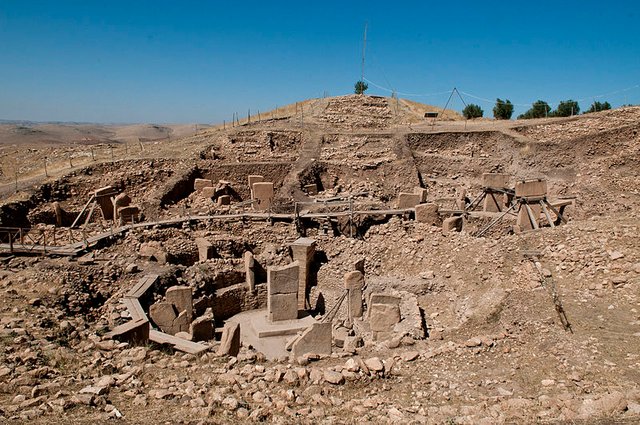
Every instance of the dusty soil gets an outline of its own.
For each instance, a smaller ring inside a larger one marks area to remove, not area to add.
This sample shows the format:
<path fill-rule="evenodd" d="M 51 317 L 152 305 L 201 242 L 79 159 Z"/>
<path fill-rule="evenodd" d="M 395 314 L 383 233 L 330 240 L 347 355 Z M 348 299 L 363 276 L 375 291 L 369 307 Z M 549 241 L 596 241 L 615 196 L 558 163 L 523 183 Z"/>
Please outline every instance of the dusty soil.
<path fill-rule="evenodd" d="M 239 211 L 249 197 L 248 174 L 262 174 L 276 185 L 275 211 L 290 212 L 294 203 L 357 193 L 355 208 L 395 208 L 398 192 L 426 186 L 429 200 L 449 209 L 461 186 L 472 199 L 480 193 L 484 172 L 505 172 L 515 179 L 544 177 L 548 181 L 550 197 L 573 199 L 566 225 L 517 234 L 510 231 L 513 216 L 481 239 L 472 235 L 487 220 L 469 219 L 460 233 L 444 234 L 440 227 L 418 223 L 407 216 L 364 218 L 355 222 L 354 238 L 344 220 L 308 223 L 307 236 L 317 240 L 319 273 L 310 297 L 314 305 L 321 293 L 328 311 L 343 291 L 342 276 L 364 257 L 367 286 L 411 294 L 423 312 L 427 338 L 399 336 L 377 343 L 364 334 L 364 347 L 336 348 L 330 357 L 274 362 L 245 346 L 237 357 L 216 356 L 216 340 L 207 353 L 194 356 L 156 345 L 130 346 L 102 338 L 105 332 L 128 319 L 120 297 L 147 272 L 161 273 L 165 286 L 177 283 L 193 286 L 196 298 L 211 296 L 216 288 L 231 287 L 244 280 L 240 256 L 249 249 L 263 265 L 280 265 L 289 262 L 288 245 L 299 236 L 294 222 L 204 221 L 134 230 L 90 249 L 93 259 L 1 255 L 0 261 L 0 421 L 15 423 L 87 423 L 119 418 L 122 423 L 231 423 L 257 421 L 280 423 L 637 423 L 640 418 L 640 191 L 640 108 L 627 108 L 570 118 L 502 122 L 423 119 L 425 107 L 362 95 L 315 100 L 279 109 L 238 127 L 212 128 L 178 140 L 158 140 L 137 157 L 111 161 L 110 156 L 54 170 L 46 181 L 34 174 L 29 187 L 14 194 L 9 182 L 0 211 L 0 226 L 37 227 L 62 234 L 69 229 L 54 227 L 53 201 L 77 215 L 93 190 L 109 184 L 130 195 L 147 220 Z M 192 190 L 196 177 L 224 180 L 235 191 L 232 206 L 218 206 Z M 199 263 L 196 237 L 219 241 L 220 258 Z M 142 244 L 157 241 L 169 255 L 166 265 L 139 256 Z M 41 159 L 31 146 L 14 146 L 26 166 Z M 556 292 L 571 327 L 565 330 L 554 307 L 552 291 Z M 111 225 L 97 216 L 85 230 L 96 235 Z M 69 139 L 54 147 L 72 155 L 84 151 Z M 536 252 L 544 272 L 540 274 L 526 254 Z M 319 195 L 307 195 L 304 185 L 317 184 Z M 304 208 L 321 211 L 331 208 L 320 202 Z M 336 327 L 345 320 L 345 307 L 336 315 Z M 223 327 L 225 316 L 216 317 L 216 327 Z"/>

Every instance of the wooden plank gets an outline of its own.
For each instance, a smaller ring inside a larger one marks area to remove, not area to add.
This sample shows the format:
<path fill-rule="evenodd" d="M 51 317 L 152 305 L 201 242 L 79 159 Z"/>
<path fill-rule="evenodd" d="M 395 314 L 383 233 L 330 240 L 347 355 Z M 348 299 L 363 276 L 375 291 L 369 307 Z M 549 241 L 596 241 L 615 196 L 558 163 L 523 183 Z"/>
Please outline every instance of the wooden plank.
<path fill-rule="evenodd" d="M 538 219 L 533 212 L 528 204 L 529 203 L 525 203 L 523 204 L 526 210 L 527 214 L 534 229 L 539 229 L 539 226 L 537 222 Z"/>
<path fill-rule="evenodd" d="M 158 279 L 159 275 L 155 274 L 149 274 L 151 275 L 146 275 L 141 278 L 136 284 L 132 286 L 125 296 L 129 298 L 138 298 L 142 296 Z"/>
<path fill-rule="evenodd" d="M 95 199 L 95 195 L 93 194 L 85 205 L 72 224 L 71 227 L 72 228 L 76 227 L 78 222 L 90 204 Z"/>
<path fill-rule="evenodd" d="M 168 344 L 172 346 L 176 349 L 190 354 L 198 354 L 207 350 L 209 347 L 204 345 L 189 341 L 188 341 L 153 329 L 149 331 L 149 338 L 150 340 L 159 344 Z"/>
<path fill-rule="evenodd" d="M 546 206 L 544 201 L 540 201 L 541 208 L 545 216 L 549 223 L 552 228 L 556 227 L 552 219 Z"/>
<path fill-rule="evenodd" d="M 149 320 L 147 316 L 139 302 L 137 298 L 123 298 L 122 301 L 125 305 L 130 314 L 132 320 Z"/>

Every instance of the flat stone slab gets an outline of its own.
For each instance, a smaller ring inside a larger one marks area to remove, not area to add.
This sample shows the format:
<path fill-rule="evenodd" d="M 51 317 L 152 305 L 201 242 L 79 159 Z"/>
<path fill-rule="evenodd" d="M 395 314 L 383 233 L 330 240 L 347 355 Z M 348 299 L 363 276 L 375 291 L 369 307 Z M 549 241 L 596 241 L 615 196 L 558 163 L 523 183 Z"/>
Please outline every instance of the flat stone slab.
<path fill-rule="evenodd" d="M 317 322 L 312 316 L 307 316 L 301 319 L 270 323 L 266 309 L 243 312 L 231 317 L 228 321 L 240 323 L 241 337 L 241 341 L 244 346 L 251 345 L 258 351 L 263 353 L 269 360 L 288 358 L 290 353 L 286 350 L 286 345 L 293 335 L 303 331 L 313 324 Z"/>

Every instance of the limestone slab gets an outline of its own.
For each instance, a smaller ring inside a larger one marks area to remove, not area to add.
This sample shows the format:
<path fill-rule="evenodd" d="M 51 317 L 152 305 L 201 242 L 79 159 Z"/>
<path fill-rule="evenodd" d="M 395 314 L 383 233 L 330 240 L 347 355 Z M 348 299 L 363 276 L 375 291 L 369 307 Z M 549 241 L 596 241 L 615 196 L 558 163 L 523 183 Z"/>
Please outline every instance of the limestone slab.
<path fill-rule="evenodd" d="M 404 209 L 413 208 L 421 202 L 422 196 L 421 194 L 409 193 L 405 192 L 401 192 L 398 196 L 398 202 L 397 209 Z"/>
<path fill-rule="evenodd" d="M 328 323 L 315 323 L 306 329 L 298 339 L 292 344 L 292 355 L 296 358 L 308 353 L 321 354 L 326 355 L 331 354 L 332 338 L 332 325 L 329 321 Z"/>

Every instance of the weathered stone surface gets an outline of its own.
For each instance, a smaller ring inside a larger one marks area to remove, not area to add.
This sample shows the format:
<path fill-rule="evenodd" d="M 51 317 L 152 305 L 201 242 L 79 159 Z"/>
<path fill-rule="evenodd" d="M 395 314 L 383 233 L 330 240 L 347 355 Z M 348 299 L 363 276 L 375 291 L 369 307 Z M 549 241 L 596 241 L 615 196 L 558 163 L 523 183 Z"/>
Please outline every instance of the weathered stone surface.
<path fill-rule="evenodd" d="M 439 225 L 440 221 L 440 217 L 438 212 L 439 208 L 437 203 L 425 203 L 424 204 L 416 205 L 415 208 L 415 218 L 417 222 L 423 223 L 435 226 Z"/>
<path fill-rule="evenodd" d="M 323 376 L 326 382 L 336 385 L 340 385 L 344 383 L 344 379 L 343 375 L 337 372 L 329 370 L 325 370 Z"/>
<path fill-rule="evenodd" d="M 217 202 L 219 206 L 231 205 L 231 196 L 227 195 L 221 195 L 220 197 L 219 195 Z"/>
<path fill-rule="evenodd" d="M 240 324 L 233 322 L 227 322 L 224 327 L 220 345 L 217 352 L 218 355 L 222 355 L 237 356 L 239 352 L 240 348 Z"/>
<path fill-rule="evenodd" d="M 269 295 L 298 293 L 299 265 L 297 261 L 284 266 L 271 266 L 267 268 L 268 290 Z"/>
<path fill-rule="evenodd" d="M 299 263 L 296 261 L 286 266 L 278 267 L 268 267 L 267 272 L 267 302 L 268 316 L 270 321 L 290 320 L 298 318 L 298 295 Z"/>
<path fill-rule="evenodd" d="M 259 183 L 264 181 L 264 176 L 260 175 L 249 175 L 248 178 L 248 182 L 251 193 L 251 199 L 255 199 L 253 186 L 255 183 Z"/>
<path fill-rule="evenodd" d="M 364 276 L 360 271 L 353 271 L 345 274 L 344 280 L 345 284 L 345 289 L 349 290 L 347 299 L 348 311 L 351 318 L 355 318 L 362 317 L 363 311 L 363 298 Z"/>
<path fill-rule="evenodd" d="M 192 340 L 197 342 L 200 341 L 208 341 L 214 338 L 214 330 L 213 315 L 205 315 L 195 319 L 191 324 L 189 332 L 192 337 Z"/>
<path fill-rule="evenodd" d="M 546 196 L 547 192 L 547 184 L 546 180 L 536 179 L 538 180 L 522 180 L 516 182 L 515 191 L 515 197 L 539 197 Z"/>
<path fill-rule="evenodd" d="M 443 233 L 446 234 L 452 232 L 461 232 L 463 223 L 463 218 L 459 216 L 453 216 L 455 217 L 450 217 L 443 220 Z"/>
<path fill-rule="evenodd" d="M 393 330 L 394 325 L 398 323 L 401 319 L 399 303 L 400 305 L 400 298 L 383 294 L 372 294 L 370 298 L 369 317 L 370 329 L 375 332 L 389 332 Z"/>
<path fill-rule="evenodd" d="M 173 326 L 173 322 L 177 317 L 177 313 L 174 306 L 168 302 L 161 302 L 153 304 L 149 307 L 149 315 L 151 319 L 163 332 L 167 333 Z"/>
<path fill-rule="evenodd" d="M 139 256 L 146 259 L 156 261 L 160 264 L 166 264 L 168 260 L 168 255 L 166 251 L 163 247 L 160 242 L 156 241 L 150 241 L 142 244 L 139 250 Z"/>
<path fill-rule="evenodd" d="M 117 220 L 120 216 L 119 215 L 119 209 L 125 207 L 129 206 L 131 203 L 131 198 L 125 193 L 119 193 L 112 201 L 113 206 L 113 210 L 115 213 L 115 217 Z"/>
<path fill-rule="evenodd" d="M 535 228 L 533 222 L 530 217 L 525 206 L 526 205 L 522 205 L 518 213 L 516 224 L 522 231 L 531 230 Z M 541 207 L 538 205 L 529 205 L 533 218 L 537 223 L 540 217 L 541 213 Z"/>
<path fill-rule="evenodd" d="M 209 199 L 213 198 L 216 193 L 216 188 L 212 186 L 208 187 L 206 187 L 202 188 L 199 192 L 202 198 L 205 198 Z"/>
<path fill-rule="evenodd" d="M 214 257 L 215 253 L 215 247 L 211 242 L 204 238 L 196 238 L 195 241 L 197 248 L 198 246 L 199 257 L 199 261 L 205 261 L 209 259 Z"/>
<path fill-rule="evenodd" d="M 313 277 L 310 274 L 313 265 L 313 261 L 315 254 L 316 241 L 314 239 L 306 238 L 298 238 L 290 247 L 293 259 L 299 266 L 298 289 L 298 309 L 303 310 L 309 307 L 307 297 L 307 289 L 311 286 Z"/>
<path fill-rule="evenodd" d="M 136 205 L 128 205 L 130 206 L 119 207 L 117 210 L 118 221 L 122 224 L 138 222 L 140 221 L 140 207 Z"/>
<path fill-rule="evenodd" d="M 255 269 L 256 260 L 255 260 L 254 256 L 250 251 L 246 251 L 243 256 L 246 276 L 246 282 L 248 287 L 250 291 L 254 291 L 256 282 Z"/>
<path fill-rule="evenodd" d="M 419 194 L 402 192 L 398 196 L 398 200 L 397 209 L 405 209 L 412 208 L 419 204 L 422 198 L 422 194 Z"/>
<path fill-rule="evenodd" d="M 332 326 L 330 322 L 326 323 L 315 323 L 303 331 L 303 332 L 295 341 L 292 345 L 292 354 L 294 359 L 307 353 L 324 354 L 331 354 L 332 336 Z"/>
<path fill-rule="evenodd" d="M 254 202 L 253 205 L 254 209 L 260 211 L 266 211 L 270 209 L 274 194 L 274 184 L 271 182 L 259 182 L 252 185 L 254 198 L 258 202 Z"/>
<path fill-rule="evenodd" d="M 115 214 L 113 204 L 110 196 L 114 194 L 117 191 L 111 185 L 95 190 L 94 194 L 96 201 L 100 208 L 103 216 L 107 220 L 113 219 Z"/>
<path fill-rule="evenodd" d="M 269 320 L 272 321 L 292 320 L 298 318 L 298 310 L 297 293 L 290 294 L 277 294 L 268 296 L 268 304 Z"/>
<path fill-rule="evenodd" d="M 191 287 L 185 286 L 174 286 L 167 289 L 166 294 L 166 301 L 174 305 L 179 312 L 186 311 L 186 314 L 190 322 L 193 315 L 193 304 L 192 295 L 193 291 Z"/>
<path fill-rule="evenodd" d="M 419 187 L 415 187 L 414 190 L 414 194 L 416 194 L 420 196 L 420 200 L 419 203 L 423 203 L 427 201 L 428 190 L 425 188 Z"/>
<path fill-rule="evenodd" d="M 194 181 L 194 190 L 197 191 L 201 191 L 203 188 L 208 187 L 213 187 L 213 183 L 211 179 L 206 179 L 196 178 Z"/>
<path fill-rule="evenodd" d="M 509 186 L 510 174 L 494 173 L 483 173 L 483 184 L 485 188 L 507 189 Z"/>

